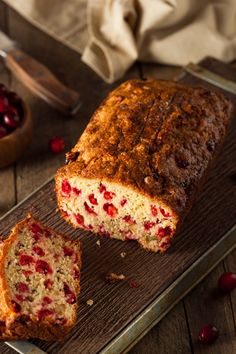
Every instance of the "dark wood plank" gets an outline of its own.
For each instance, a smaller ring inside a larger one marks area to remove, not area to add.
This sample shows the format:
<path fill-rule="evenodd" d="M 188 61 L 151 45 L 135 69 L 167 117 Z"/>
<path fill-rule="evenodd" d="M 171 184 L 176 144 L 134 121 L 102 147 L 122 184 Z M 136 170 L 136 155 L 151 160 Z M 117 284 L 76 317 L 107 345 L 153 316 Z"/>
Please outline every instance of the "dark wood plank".
<path fill-rule="evenodd" d="M 188 330 L 186 321 L 185 314 L 182 302 L 175 306 L 173 310 L 157 325 L 138 343 L 129 351 L 129 354 L 165 354 L 169 353 L 174 354 L 191 354 L 191 349 L 189 341 Z"/>
<path fill-rule="evenodd" d="M 3 30 L 1 31 L 7 32 L 7 9 L 8 9 L 6 5 L 0 0 L 0 30 Z"/>
<path fill-rule="evenodd" d="M 194 353 L 199 354 L 210 354 L 214 353 L 227 354 L 236 352 L 236 342 L 234 322 L 229 296 L 221 296 L 217 290 L 217 282 L 219 277 L 225 271 L 222 262 L 218 267 L 199 284 L 184 300 L 188 316 L 190 330 L 191 334 Z M 219 338 L 215 342 L 210 345 L 206 345 L 199 343 L 198 338 L 199 329 L 206 324 L 214 324 L 219 329 L 220 333 Z"/>
<path fill-rule="evenodd" d="M 231 253 L 228 257 L 225 258 L 224 263 L 224 267 L 225 271 L 230 272 L 236 273 L 236 249 L 235 251 Z M 236 333 L 236 292 L 235 290 L 231 292 L 230 297 L 230 302 L 232 309 L 233 318 L 234 322 L 235 330 Z"/>

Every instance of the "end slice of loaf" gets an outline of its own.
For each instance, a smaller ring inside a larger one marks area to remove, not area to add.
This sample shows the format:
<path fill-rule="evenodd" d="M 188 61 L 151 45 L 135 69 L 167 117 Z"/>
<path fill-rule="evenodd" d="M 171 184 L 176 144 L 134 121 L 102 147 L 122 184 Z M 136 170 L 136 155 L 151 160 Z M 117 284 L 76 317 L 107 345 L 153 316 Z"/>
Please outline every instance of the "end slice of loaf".
<path fill-rule="evenodd" d="M 94 114 L 84 132 L 75 146 L 67 156 L 68 164 L 60 169 L 56 176 L 56 189 L 59 208 L 63 217 L 75 227 L 80 227 L 106 236 L 123 240 L 137 240 L 145 249 L 156 252 L 164 251 L 168 248 L 177 228 L 191 207 L 204 180 L 223 143 L 232 113 L 232 104 L 222 95 L 204 88 L 187 86 L 176 82 L 150 79 L 146 80 L 129 80 L 111 92 Z"/>
<path fill-rule="evenodd" d="M 45 340 L 54 340 L 63 338 L 68 331 L 74 326 L 77 318 L 77 299 L 80 289 L 80 269 L 81 265 L 80 246 L 79 241 L 74 241 L 46 227 L 40 222 L 29 215 L 26 219 L 17 224 L 8 238 L 3 244 L 2 249 L 2 255 L 0 259 L 0 285 L 1 295 L 0 299 L 2 315 L 2 328 L 3 338 L 7 337 L 32 338 L 39 338 Z M 4 335 L 4 328 L 7 329 Z"/>

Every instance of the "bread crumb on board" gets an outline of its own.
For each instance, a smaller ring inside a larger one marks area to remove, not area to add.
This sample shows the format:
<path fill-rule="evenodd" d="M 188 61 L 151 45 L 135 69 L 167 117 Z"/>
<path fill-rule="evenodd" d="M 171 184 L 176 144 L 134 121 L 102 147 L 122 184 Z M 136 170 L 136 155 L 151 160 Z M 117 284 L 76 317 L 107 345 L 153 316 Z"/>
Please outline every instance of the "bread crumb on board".
<path fill-rule="evenodd" d="M 94 303 L 95 302 L 91 299 L 88 299 L 86 302 L 87 305 L 92 306 Z"/>
<path fill-rule="evenodd" d="M 111 283 L 121 281 L 125 279 L 125 276 L 122 274 L 117 274 L 115 273 L 111 272 L 106 275 L 105 280 L 109 283 Z"/>
<path fill-rule="evenodd" d="M 121 252 L 120 256 L 122 257 L 120 258 L 125 258 L 126 256 L 126 252 Z"/>

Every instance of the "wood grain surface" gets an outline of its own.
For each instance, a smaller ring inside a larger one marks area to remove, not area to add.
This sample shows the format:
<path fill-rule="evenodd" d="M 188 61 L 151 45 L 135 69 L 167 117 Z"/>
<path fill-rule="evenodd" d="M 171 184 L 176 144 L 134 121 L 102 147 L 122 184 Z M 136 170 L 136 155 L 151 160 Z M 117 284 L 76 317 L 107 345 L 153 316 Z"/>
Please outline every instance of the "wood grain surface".
<path fill-rule="evenodd" d="M 1 223 L 1 232 L 6 236 L 9 229 L 29 208 L 42 218 L 49 225 L 53 225 L 59 230 L 63 230 L 76 238 L 79 233 L 84 245 L 81 303 L 77 328 L 71 334 L 67 343 L 49 343 L 35 342 L 50 353 L 95 353 L 100 348 L 149 302 L 161 292 L 167 284 L 177 277 L 191 262 L 215 242 L 235 221 L 236 181 L 231 177 L 236 171 L 235 161 L 236 147 L 233 137 L 236 133 L 235 121 L 230 132 L 227 144 L 196 205 L 187 219 L 172 249 L 165 255 L 153 255 L 147 254 L 131 243 L 125 244 L 116 241 L 102 240 L 100 249 L 96 244 L 97 237 L 84 232 L 74 231 L 59 218 L 56 208 L 52 183 L 48 185 Z M 80 61 L 78 55 L 71 50 L 37 30 L 23 20 L 13 11 L 9 10 L 8 24 L 9 32 L 13 38 L 21 42 L 24 49 L 47 65 L 66 83 L 82 93 L 83 106 L 74 120 L 69 121 L 33 96 L 0 66 L 1 81 L 8 82 L 12 89 L 16 90 L 27 99 L 32 108 L 35 126 L 33 143 L 22 159 L 13 167 L 0 171 L 0 185 L 5 187 L 0 190 L 0 210 L 2 214 L 25 197 L 54 173 L 58 166 L 63 164 L 64 155 L 50 155 L 47 145 L 51 135 L 62 135 L 66 138 L 67 150 L 71 147 L 83 130 L 92 112 L 112 86 L 104 83 Z M 236 251 L 224 260 L 214 271 L 180 303 L 139 343 L 132 349 L 131 353 L 201 353 L 205 352 L 213 354 L 236 352 L 235 333 L 235 318 L 236 298 L 234 293 L 230 296 L 215 299 L 216 280 L 225 268 L 236 272 Z M 217 321 L 222 336 L 213 347 L 204 348 L 197 343 L 197 334 L 199 327 L 209 321 Z M 143 74 L 167 78 L 171 78 L 177 70 L 159 66 L 142 67 Z M 111 285 L 104 282 L 104 275 L 111 270 L 124 273 L 127 277 L 127 282 Z M 0 353 L 16 353 L 1 342 Z M 130 289 L 129 279 L 136 279 L 139 285 L 137 289 Z M 126 76 L 138 76 L 139 71 L 134 67 Z M 90 307 L 85 303 L 88 298 L 94 299 L 94 305 Z M 236 72 L 231 70 L 225 74 L 233 78 Z M 119 256 L 122 251 L 127 252 L 127 257 L 123 259 Z M 43 51 L 37 43 L 43 43 Z"/>

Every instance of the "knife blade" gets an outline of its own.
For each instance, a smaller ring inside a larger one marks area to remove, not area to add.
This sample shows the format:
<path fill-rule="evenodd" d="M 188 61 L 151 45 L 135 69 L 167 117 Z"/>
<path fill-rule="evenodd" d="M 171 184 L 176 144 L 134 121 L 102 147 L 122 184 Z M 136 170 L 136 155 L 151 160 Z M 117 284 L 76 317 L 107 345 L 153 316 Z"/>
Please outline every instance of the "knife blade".
<path fill-rule="evenodd" d="M 4 33 L 0 31 L 0 56 L 2 56 L 5 62 L 6 67 L 26 86 L 34 93 L 51 105 L 67 114 L 76 114 L 81 105 L 79 93 L 62 84 L 52 73 L 48 68 L 21 50 L 17 43 L 12 40 Z"/>
<path fill-rule="evenodd" d="M 39 348 L 33 344 L 27 341 L 8 341 L 10 342 L 5 342 L 5 343 L 16 351 L 21 354 L 48 354 Z"/>

